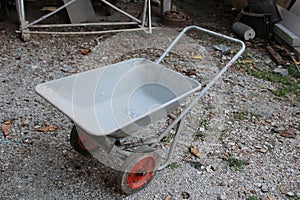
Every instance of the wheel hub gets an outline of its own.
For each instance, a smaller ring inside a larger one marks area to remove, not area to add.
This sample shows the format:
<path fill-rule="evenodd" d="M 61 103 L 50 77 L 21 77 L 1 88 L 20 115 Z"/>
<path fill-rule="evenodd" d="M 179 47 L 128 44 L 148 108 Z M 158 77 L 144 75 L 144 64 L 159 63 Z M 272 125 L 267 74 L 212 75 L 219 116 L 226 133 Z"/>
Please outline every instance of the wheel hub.
<path fill-rule="evenodd" d="M 151 179 L 153 175 L 153 172 L 155 168 L 156 162 L 156 158 L 153 156 L 146 156 L 140 160 L 129 170 L 128 175 L 126 179 L 126 182 L 129 188 L 135 189 L 139 188 L 148 183 Z"/>

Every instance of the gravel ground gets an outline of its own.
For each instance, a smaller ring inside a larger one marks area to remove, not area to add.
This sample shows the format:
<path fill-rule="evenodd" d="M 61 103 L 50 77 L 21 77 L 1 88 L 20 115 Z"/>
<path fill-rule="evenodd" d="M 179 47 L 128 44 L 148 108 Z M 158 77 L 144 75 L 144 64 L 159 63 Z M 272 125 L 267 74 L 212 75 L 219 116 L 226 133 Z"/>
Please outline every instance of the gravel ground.
<path fill-rule="evenodd" d="M 115 190 L 110 169 L 96 159 L 84 157 L 73 150 L 69 143 L 69 138 L 72 122 L 36 94 L 33 90 L 37 84 L 136 57 L 143 57 L 154 61 L 178 33 L 170 29 L 155 30 L 151 36 L 140 33 L 124 33 L 112 35 L 90 36 L 32 36 L 29 42 L 23 43 L 13 32 L 15 27 L 8 27 L 1 30 L 0 79 L 1 83 L 0 120 L 1 124 L 11 124 L 11 130 L 7 136 L 0 135 L 0 199 L 248 199 L 300 199 L 299 134 L 299 101 L 292 95 L 279 98 L 272 94 L 271 90 L 278 87 L 278 84 L 254 77 L 246 73 L 246 67 L 259 63 L 267 70 L 274 65 L 265 51 L 253 47 L 248 49 L 233 68 L 229 70 L 195 106 L 185 118 L 182 131 L 170 166 L 156 174 L 155 178 L 147 188 L 138 193 L 129 196 L 121 195 Z M 163 64 L 168 67 L 190 76 L 205 84 L 230 56 L 220 55 L 213 47 L 215 41 L 201 36 L 198 42 L 188 36 L 182 40 Z M 195 157 L 189 151 L 190 144 L 194 146 L 200 151 L 200 157 Z M 36 130 L 47 125 L 56 125 L 53 131 L 43 132 Z M 159 131 L 164 128 L 167 123 L 161 120 L 152 130 Z M 163 157 L 168 149 L 169 141 L 164 142 Z M 91 49 L 91 52 L 83 56 L 85 49 Z M 250 57 L 252 62 L 248 65 Z"/>

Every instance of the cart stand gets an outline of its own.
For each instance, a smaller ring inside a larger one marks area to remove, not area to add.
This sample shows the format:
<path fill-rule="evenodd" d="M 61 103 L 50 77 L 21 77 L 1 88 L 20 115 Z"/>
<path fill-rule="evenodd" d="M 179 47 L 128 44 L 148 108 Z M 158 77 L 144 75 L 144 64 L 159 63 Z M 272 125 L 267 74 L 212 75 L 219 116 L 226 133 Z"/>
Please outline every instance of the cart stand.
<path fill-rule="evenodd" d="M 71 0 L 53 11 L 37 19 L 32 22 L 28 22 L 26 18 L 24 0 L 16 0 L 17 13 L 19 17 L 20 25 L 20 29 L 16 32 L 21 33 L 21 38 L 25 41 L 29 40 L 31 34 L 51 34 L 64 35 L 87 34 L 97 34 L 117 32 L 137 31 L 142 30 L 150 34 L 152 33 L 151 7 L 151 0 L 145 0 L 143 11 L 143 20 L 138 19 L 107 1 L 105 0 L 99 0 L 101 1 L 118 12 L 126 16 L 132 20 L 127 22 L 103 22 L 87 23 L 65 24 L 49 24 L 39 25 L 38 23 L 73 4 L 76 0 Z M 134 25 L 139 28 L 121 29 L 114 30 L 96 31 L 73 31 L 69 32 L 69 31 L 64 32 L 44 31 L 33 31 L 29 29 L 33 28 L 38 28 L 43 29 L 41 28 L 62 27 L 78 27 L 83 26 L 81 27 L 90 26 L 114 26 L 117 25 Z"/>

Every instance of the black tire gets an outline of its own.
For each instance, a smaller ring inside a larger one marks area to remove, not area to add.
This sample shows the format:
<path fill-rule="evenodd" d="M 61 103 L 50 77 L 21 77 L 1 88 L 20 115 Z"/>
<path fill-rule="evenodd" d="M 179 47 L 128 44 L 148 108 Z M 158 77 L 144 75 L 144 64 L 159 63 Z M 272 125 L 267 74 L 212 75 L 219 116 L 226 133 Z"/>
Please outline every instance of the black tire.
<path fill-rule="evenodd" d="M 143 189 L 148 186 L 155 176 L 157 168 L 159 165 L 159 154 L 153 149 L 147 146 L 138 149 L 127 158 L 123 164 L 122 169 L 119 173 L 117 177 L 117 183 L 118 189 L 121 193 L 128 194 L 132 194 L 137 192 Z"/>
<path fill-rule="evenodd" d="M 91 152 L 94 152 L 100 148 L 93 142 L 94 141 L 88 139 L 88 137 L 84 134 L 82 134 L 78 133 L 78 132 L 75 125 L 74 125 L 71 131 L 70 138 L 70 143 L 74 150 L 75 150 L 79 153 L 85 156 L 87 156 L 91 155 Z M 87 143 L 93 143 L 92 145 L 88 146 L 87 147 Z M 89 140 L 88 142 L 85 140 Z M 84 140 L 86 141 L 81 141 Z"/>

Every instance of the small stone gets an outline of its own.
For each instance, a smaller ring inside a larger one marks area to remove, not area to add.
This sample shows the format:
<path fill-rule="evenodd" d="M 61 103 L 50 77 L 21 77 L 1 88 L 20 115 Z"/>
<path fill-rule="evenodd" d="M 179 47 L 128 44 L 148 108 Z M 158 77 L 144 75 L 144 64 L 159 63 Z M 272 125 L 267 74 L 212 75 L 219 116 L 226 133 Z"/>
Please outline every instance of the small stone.
<path fill-rule="evenodd" d="M 182 194 L 181 195 L 183 199 L 189 199 L 190 195 L 188 192 L 182 192 Z"/>
<path fill-rule="evenodd" d="M 278 73 L 284 76 L 287 76 L 288 74 L 288 70 L 282 67 L 283 66 L 279 66 L 273 70 L 273 72 Z"/>
<path fill-rule="evenodd" d="M 288 195 L 286 196 L 293 197 L 295 196 L 294 192 L 291 191 L 286 193 Z"/>
<path fill-rule="evenodd" d="M 40 56 L 37 58 L 41 61 L 44 61 L 45 59 L 45 57 L 44 56 Z"/>
<path fill-rule="evenodd" d="M 265 153 L 269 150 L 265 149 L 260 149 L 259 152 L 264 153 Z"/>
<path fill-rule="evenodd" d="M 229 142 L 228 145 L 233 146 L 235 146 L 235 142 Z"/>
<path fill-rule="evenodd" d="M 218 200 L 225 200 L 226 198 L 226 194 L 223 193 L 218 196 Z"/>
<path fill-rule="evenodd" d="M 31 65 L 32 70 L 33 69 L 37 69 L 39 67 L 36 65 Z"/>
<path fill-rule="evenodd" d="M 268 189 L 268 186 L 265 184 L 263 184 L 261 188 L 261 190 L 264 194 L 265 193 L 269 191 Z"/>
<path fill-rule="evenodd" d="M 266 59 L 265 62 L 267 64 L 269 64 L 273 61 L 270 59 Z"/>
<path fill-rule="evenodd" d="M 218 167 L 216 166 L 211 166 L 211 168 L 213 171 L 217 171 L 218 169 Z"/>
<path fill-rule="evenodd" d="M 221 182 L 220 185 L 221 186 L 226 186 L 226 183 L 225 182 Z"/>
<path fill-rule="evenodd" d="M 173 200 L 172 196 L 169 194 L 165 197 L 165 200 Z"/>
<path fill-rule="evenodd" d="M 259 188 L 263 187 L 262 186 L 262 184 L 260 183 L 256 183 L 258 184 L 254 184 Z"/>
<path fill-rule="evenodd" d="M 205 128 L 201 127 L 199 129 L 200 132 L 204 132 L 205 130 Z"/>
<path fill-rule="evenodd" d="M 258 149 L 262 149 L 262 146 L 258 145 L 256 145 L 255 148 Z"/>
<path fill-rule="evenodd" d="M 22 125 L 27 126 L 30 124 L 30 121 L 27 119 L 25 119 L 24 122 L 25 123 Z"/>

